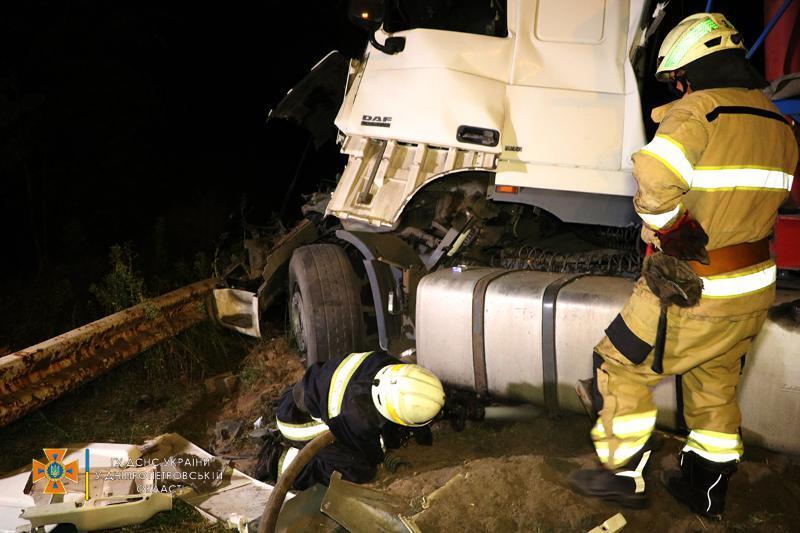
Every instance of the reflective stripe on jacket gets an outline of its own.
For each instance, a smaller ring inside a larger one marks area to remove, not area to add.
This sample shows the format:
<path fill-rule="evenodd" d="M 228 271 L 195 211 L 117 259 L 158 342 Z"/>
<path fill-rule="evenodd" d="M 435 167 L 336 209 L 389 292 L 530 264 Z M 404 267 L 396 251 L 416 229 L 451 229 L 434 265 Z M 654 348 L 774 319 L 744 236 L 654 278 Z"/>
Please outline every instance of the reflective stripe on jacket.
<path fill-rule="evenodd" d="M 656 230 L 670 226 L 687 209 L 709 235 L 708 250 L 764 239 L 769 236 L 775 223 L 778 208 L 786 199 L 791 188 L 798 155 L 796 142 L 792 130 L 761 91 L 735 88 L 696 91 L 653 111 L 652 119 L 660 124 L 654 139 L 633 156 L 634 172 L 639 188 L 634 199 L 635 209 L 647 226 Z M 770 289 L 775 282 L 775 264 L 770 261 L 749 268 L 703 279 L 705 298 L 723 299 L 749 295 Z"/>
<path fill-rule="evenodd" d="M 336 447 L 351 450 L 353 459 L 370 464 L 381 463 L 384 455 L 380 442 L 382 432 L 395 425 L 383 418 L 374 406 L 371 394 L 372 381 L 376 373 L 385 366 L 398 363 L 397 359 L 382 351 L 351 354 L 347 356 L 312 365 L 306 371 L 302 380 L 296 386 L 302 388 L 302 408 L 298 407 L 290 388 L 282 395 L 276 414 L 278 428 L 285 437 L 297 446 L 302 446 L 328 428 L 336 437 Z"/>

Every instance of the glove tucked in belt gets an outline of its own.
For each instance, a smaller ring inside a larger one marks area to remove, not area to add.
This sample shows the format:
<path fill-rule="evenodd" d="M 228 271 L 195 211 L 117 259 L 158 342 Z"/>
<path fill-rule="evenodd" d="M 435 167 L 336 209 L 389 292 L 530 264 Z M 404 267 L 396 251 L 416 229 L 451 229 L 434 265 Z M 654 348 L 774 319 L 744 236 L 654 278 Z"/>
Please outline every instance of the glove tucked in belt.
<path fill-rule="evenodd" d="M 661 306 L 654 350 L 654 358 L 652 366 L 652 370 L 657 373 L 663 373 L 663 358 L 666 338 L 667 318 L 667 308 L 672 304 L 682 307 L 693 307 L 699 303 L 704 283 L 686 262 L 675 257 L 662 252 L 656 252 L 645 259 L 642 274 L 650 290 L 659 298 Z"/>

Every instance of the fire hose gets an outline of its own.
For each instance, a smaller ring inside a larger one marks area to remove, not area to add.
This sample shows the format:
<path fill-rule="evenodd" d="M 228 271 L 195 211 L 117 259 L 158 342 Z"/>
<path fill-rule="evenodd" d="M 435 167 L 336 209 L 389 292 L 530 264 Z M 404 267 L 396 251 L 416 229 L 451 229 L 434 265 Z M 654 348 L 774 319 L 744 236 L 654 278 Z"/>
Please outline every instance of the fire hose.
<path fill-rule="evenodd" d="M 260 519 L 258 533 L 274 533 L 280 511 L 287 493 L 302 470 L 316 454 L 329 445 L 335 442 L 336 438 L 330 430 L 326 430 L 303 447 L 288 467 L 280 476 L 271 494 Z"/>

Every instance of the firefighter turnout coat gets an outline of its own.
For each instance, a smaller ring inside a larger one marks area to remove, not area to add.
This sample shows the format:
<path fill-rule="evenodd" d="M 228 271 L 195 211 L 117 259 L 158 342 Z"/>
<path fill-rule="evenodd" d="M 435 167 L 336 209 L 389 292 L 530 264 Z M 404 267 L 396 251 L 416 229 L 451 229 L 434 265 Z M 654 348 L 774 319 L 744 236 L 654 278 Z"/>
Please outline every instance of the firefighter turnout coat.
<path fill-rule="evenodd" d="M 738 460 L 743 450 L 739 435 L 740 415 L 735 396 L 744 356 L 761 327 L 775 296 L 776 267 L 768 252 L 766 239 L 770 236 L 778 210 L 790 191 L 797 160 L 797 146 L 791 127 L 759 89 L 724 88 L 695 91 L 652 112 L 653 119 L 660 124 L 654 139 L 634 155 L 634 173 L 639 186 L 633 205 L 649 230 L 664 230 L 676 222 L 686 211 L 703 226 L 709 237 L 710 267 L 696 270 L 704 283 L 700 304 L 690 308 L 670 307 L 663 366 L 665 374 L 682 374 L 684 415 L 691 432 L 685 450 L 692 451 L 714 462 Z M 597 385 L 603 400 L 600 416 L 592 434 L 600 461 L 612 468 L 625 464 L 646 442 L 655 426 L 656 412 L 650 390 L 662 377 L 650 370 L 660 308 L 658 299 L 640 278 L 631 297 L 596 348 L 595 362 Z M 735 258 L 740 247 L 758 247 L 764 252 L 751 263 L 728 271 L 714 271 L 714 249 Z"/>
<path fill-rule="evenodd" d="M 277 426 L 281 433 L 292 445 L 279 461 L 278 474 L 282 473 L 288 464 L 305 444 L 329 428 L 336 438 L 336 442 L 319 452 L 300 474 L 294 484 L 295 489 L 302 490 L 318 482 L 327 485 L 334 470 L 339 471 L 345 480 L 358 483 L 366 482 L 372 479 L 385 456 L 384 448 L 397 448 L 406 436 L 408 429 L 389 421 L 378 412 L 373 403 L 371 392 L 372 382 L 377 372 L 386 366 L 402 362 L 382 351 L 352 354 L 310 366 L 301 381 L 282 395 L 277 410 Z M 413 429 L 417 431 L 431 431 L 428 427 Z"/>

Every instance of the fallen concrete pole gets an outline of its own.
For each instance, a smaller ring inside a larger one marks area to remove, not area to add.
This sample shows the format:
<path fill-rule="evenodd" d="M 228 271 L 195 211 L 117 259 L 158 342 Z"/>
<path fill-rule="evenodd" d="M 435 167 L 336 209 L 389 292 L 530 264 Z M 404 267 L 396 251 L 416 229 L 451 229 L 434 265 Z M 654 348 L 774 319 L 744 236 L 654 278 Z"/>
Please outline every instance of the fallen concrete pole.
<path fill-rule="evenodd" d="M 19 351 L 0 358 L 0 428 L 42 406 L 74 388 L 93 379 L 160 342 L 175 335 L 208 317 L 206 299 L 219 281 L 215 279 L 206 279 L 176 290 Z"/>

